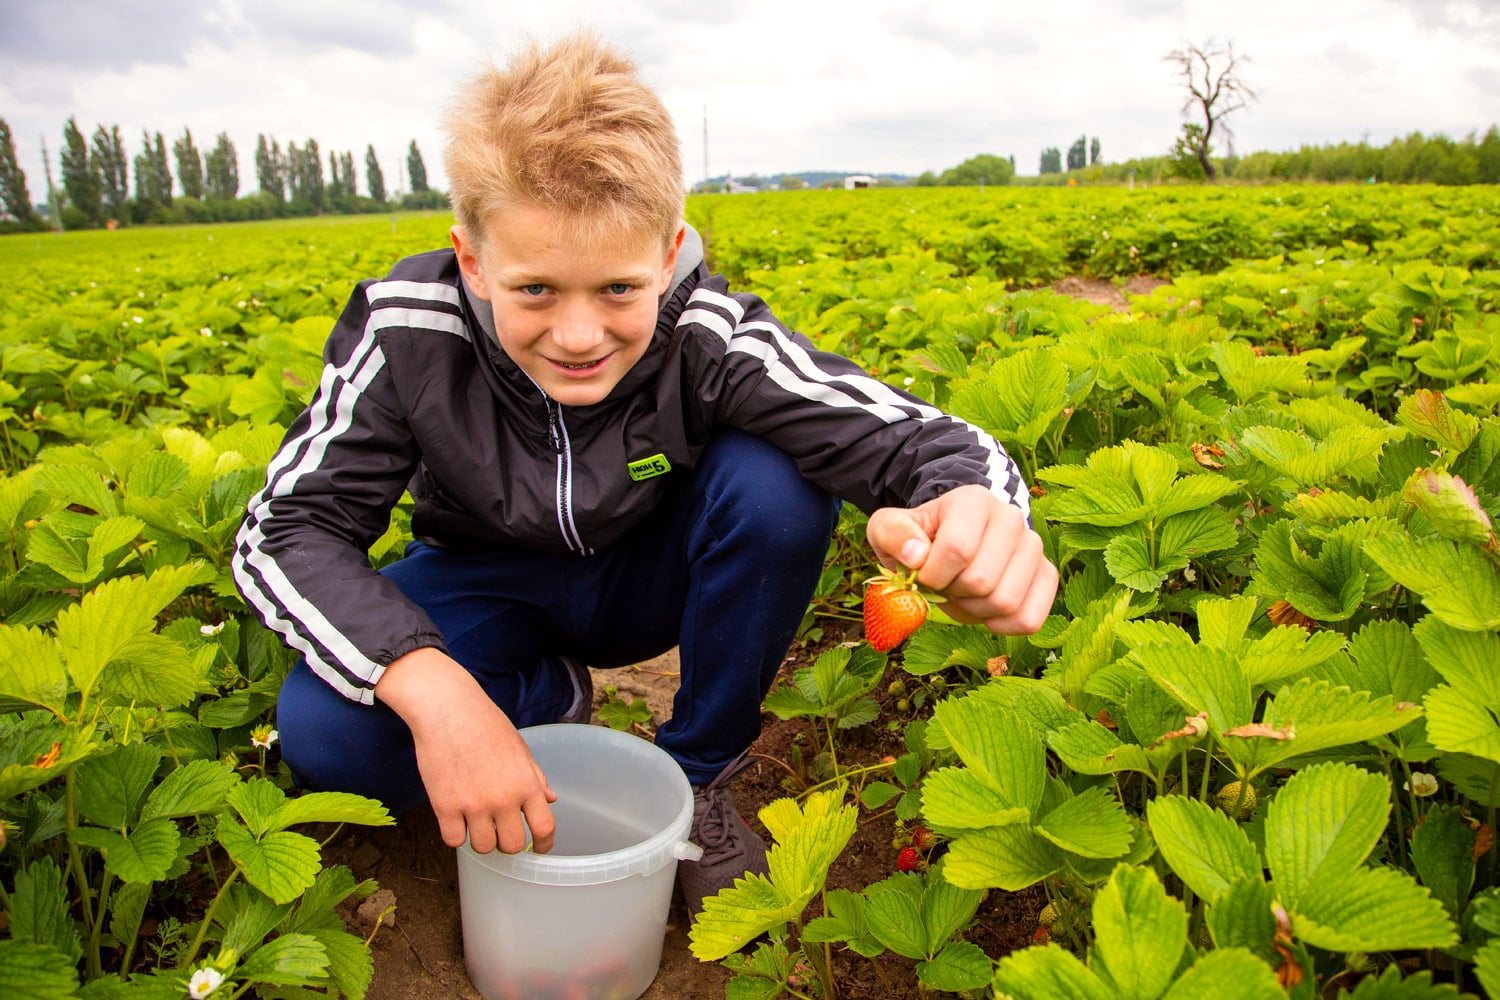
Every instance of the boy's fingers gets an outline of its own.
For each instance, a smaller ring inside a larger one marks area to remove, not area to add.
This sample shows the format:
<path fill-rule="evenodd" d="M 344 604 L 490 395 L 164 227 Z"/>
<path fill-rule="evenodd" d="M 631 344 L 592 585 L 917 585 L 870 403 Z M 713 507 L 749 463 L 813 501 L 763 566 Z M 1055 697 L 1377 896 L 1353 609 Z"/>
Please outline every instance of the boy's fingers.
<path fill-rule="evenodd" d="M 898 508 L 882 508 L 872 513 L 867 526 L 867 538 L 878 561 L 889 569 L 911 569 L 921 567 L 927 557 L 931 544 L 927 533 L 911 510 Z"/>
<path fill-rule="evenodd" d="M 537 798 L 528 803 L 525 809 L 526 824 L 530 827 L 532 838 L 532 848 L 535 853 L 542 854 L 548 853 L 553 848 L 555 840 L 555 821 L 549 808 L 544 800 Z M 525 841 L 523 832 L 520 846 L 516 850 L 523 849 Z"/>
<path fill-rule="evenodd" d="M 444 844 L 455 849 L 463 844 L 467 833 L 471 847 L 477 852 L 483 854 L 494 850 L 496 843 L 492 826 L 488 824 L 480 824 L 468 825 L 461 814 L 437 812 L 440 831 Z"/>
<path fill-rule="evenodd" d="M 1055 600 L 1059 579 L 1058 571 L 1049 560 L 1039 554 L 1029 577 L 1017 585 L 1022 587 L 1020 600 L 1013 610 L 986 621 L 986 626 L 998 634 L 1013 635 L 1031 635 L 1041 628 L 1050 612 Z"/>

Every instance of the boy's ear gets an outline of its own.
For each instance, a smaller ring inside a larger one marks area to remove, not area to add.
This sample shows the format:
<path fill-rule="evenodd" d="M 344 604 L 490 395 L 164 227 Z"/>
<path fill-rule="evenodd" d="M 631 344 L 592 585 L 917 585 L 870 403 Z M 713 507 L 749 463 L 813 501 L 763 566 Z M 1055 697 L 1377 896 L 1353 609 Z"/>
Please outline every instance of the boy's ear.
<path fill-rule="evenodd" d="M 471 293 L 481 300 L 490 301 L 490 295 L 482 271 L 478 243 L 472 239 L 462 225 L 455 225 L 450 228 L 450 238 L 456 253 L 458 263 L 464 279 Z"/>
<path fill-rule="evenodd" d="M 670 286 L 676 268 L 678 257 L 685 235 L 686 224 L 680 224 L 671 242 L 663 265 L 662 282 L 657 294 L 662 296 Z"/>

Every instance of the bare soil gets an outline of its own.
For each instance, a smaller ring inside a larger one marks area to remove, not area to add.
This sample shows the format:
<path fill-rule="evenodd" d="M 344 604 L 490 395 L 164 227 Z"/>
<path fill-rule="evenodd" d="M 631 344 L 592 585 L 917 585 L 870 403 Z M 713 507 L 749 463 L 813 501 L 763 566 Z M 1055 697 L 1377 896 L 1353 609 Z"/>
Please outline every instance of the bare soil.
<path fill-rule="evenodd" d="M 1072 276 L 1058 280 L 1049 286 L 1053 291 L 1101 305 L 1105 305 L 1118 312 L 1128 311 L 1128 296 L 1149 294 L 1153 289 L 1170 282 L 1160 278 L 1145 274 L 1132 276 L 1121 283 L 1106 279 Z"/>
<path fill-rule="evenodd" d="M 426 1000 L 437 997 L 482 1000 L 465 973 L 459 911 L 455 852 L 443 843 L 430 810 L 422 808 L 399 818 L 396 826 L 382 829 L 346 828 L 324 851 L 325 863 L 349 865 L 357 878 L 376 878 L 382 890 L 348 916 L 354 930 L 368 937 L 381 913 L 395 906 L 371 941 L 376 969 L 368 1000 Z M 761 806 L 792 793 L 784 783 L 789 774 L 777 761 L 789 761 L 798 742 L 810 760 L 821 738 L 805 720 L 782 721 L 767 713 L 761 737 L 751 749 L 758 761 L 737 779 L 733 790 L 741 813 L 770 842 L 755 817 Z M 642 1000 L 722 1000 L 730 973 L 717 963 L 701 963 L 688 952 L 688 915 L 674 894 L 659 973 Z M 892 873 L 896 861 L 895 822 L 889 809 L 872 814 L 862 809 L 859 828 L 830 873 L 828 885 L 858 891 Z M 925 1000 L 950 995 L 918 991 L 913 962 L 890 953 L 874 961 L 835 951 L 834 960 L 840 995 L 848 1000 Z M 996 892 L 989 894 L 967 936 L 993 958 L 1030 943 L 1044 899 L 1039 892 Z M 614 686 L 624 700 L 643 698 L 652 711 L 654 726 L 666 720 L 678 682 L 675 652 L 654 661 L 619 670 L 594 672 L 597 711 L 606 686 Z M 888 732 L 883 723 L 892 716 L 887 705 L 879 721 L 841 734 L 839 749 L 842 764 L 868 763 L 900 751 L 899 734 Z M 785 678 L 816 656 L 818 648 L 795 648 L 782 667 Z"/>

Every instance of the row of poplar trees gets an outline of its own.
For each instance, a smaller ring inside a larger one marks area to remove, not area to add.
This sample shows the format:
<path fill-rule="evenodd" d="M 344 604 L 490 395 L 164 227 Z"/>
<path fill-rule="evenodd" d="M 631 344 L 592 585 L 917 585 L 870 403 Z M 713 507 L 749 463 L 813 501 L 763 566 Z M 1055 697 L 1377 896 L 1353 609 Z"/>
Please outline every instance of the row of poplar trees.
<path fill-rule="evenodd" d="M 142 133 L 141 152 L 129 157 L 119 127 L 98 126 L 89 140 L 72 116 L 65 124 L 59 158 L 61 189 L 54 189 L 49 162 L 47 182 L 50 220 L 67 228 L 95 227 L 132 222 L 178 222 L 220 217 L 250 217 L 381 210 L 389 204 L 389 192 L 372 144 L 364 155 L 365 194 L 361 194 L 352 151 L 330 151 L 327 157 L 329 176 L 325 182 L 323 156 L 316 139 L 288 142 L 284 150 L 276 139 L 258 135 L 255 162 L 260 203 L 253 212 L 220 212 L 213 209 L 237 202 L 241 185 L 237 150 L 226 132 L 220 132 L 206 154 L 201 152 L 188 128 L 168 146 L 161 133 Z M 39 226 L 39 213 L 32 201 L 24 171 L 19 167 L 9 126 L 0 118 L 0 204 L 23 227 Z M 408 148 L 407 171 L 411 194 L 421 196 L 429 192 L 424 161 L 414 139 Z M 193 211 L 181 203 L 174 212 L 174 175 L 179 198 L 191 200 Z"/>

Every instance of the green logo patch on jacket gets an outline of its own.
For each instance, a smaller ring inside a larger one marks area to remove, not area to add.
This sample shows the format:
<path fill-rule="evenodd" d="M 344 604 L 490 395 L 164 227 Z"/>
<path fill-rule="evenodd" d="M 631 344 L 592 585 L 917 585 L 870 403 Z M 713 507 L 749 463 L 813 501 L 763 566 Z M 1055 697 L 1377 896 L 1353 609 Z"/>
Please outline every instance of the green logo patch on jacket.
<path fill-rule="evenodd" d="M 630 462 L 627 467 L 628 473 L 632 480 L 638 482 L 664 474 L 671 471 L 671 466 L 664 454 L 660 453 L 652 456 Z"/>

